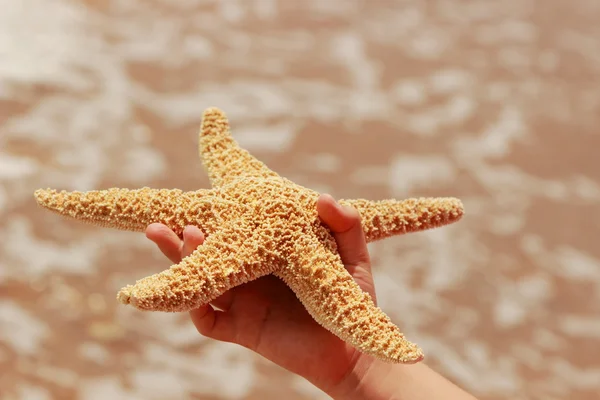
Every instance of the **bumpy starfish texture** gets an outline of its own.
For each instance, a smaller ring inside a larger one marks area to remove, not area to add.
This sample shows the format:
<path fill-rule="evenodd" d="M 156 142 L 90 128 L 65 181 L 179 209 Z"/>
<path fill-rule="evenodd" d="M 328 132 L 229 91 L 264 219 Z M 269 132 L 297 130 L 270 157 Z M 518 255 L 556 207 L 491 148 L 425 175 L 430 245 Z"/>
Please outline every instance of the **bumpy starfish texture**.
<path fill-rule="evenodd" d="M 200 153 L 214 188 L 187 192 L 176 189 L 113 189 L 84 192 L 59 192 L 49 189 L 36 191 L 35 196 L 40 205 L 63 215 L 96 225 L 132 231 L 144 231 L 150 223 L 164 223 L 181 237 L 185 225 L 196 225 L 203 231 L 206 239 L 192 254 L 163 272 L 142 279 L 122 289 L 117 296 L 119 301 L 142 310 L 177 312 L 191 310 L 210 302 L 229 289 L 268 274 L 275 274 L 291 288 L 313 318 L 324 327 L 359 350 L 389 362 L 414 363 L 423 359 L 422 349 L 407 340 L 399 329 L 390 319 L 358 285 L 343 265 L 331 232 L 319 219 L 316 204 L 319 194 L 281 177 L 238 145 L 230 134 L 228 121 L 224 113 L 215 107 L 204 111 L 200 135 Z M 398 201 L 340 200 L 340 204 L 354 207 L 360 214 L 366 239 L 370 242 L 396 235 L 438 227 L 459 220 L 463 213 L 462 203 L 456 198 L 421 198 Z"/>

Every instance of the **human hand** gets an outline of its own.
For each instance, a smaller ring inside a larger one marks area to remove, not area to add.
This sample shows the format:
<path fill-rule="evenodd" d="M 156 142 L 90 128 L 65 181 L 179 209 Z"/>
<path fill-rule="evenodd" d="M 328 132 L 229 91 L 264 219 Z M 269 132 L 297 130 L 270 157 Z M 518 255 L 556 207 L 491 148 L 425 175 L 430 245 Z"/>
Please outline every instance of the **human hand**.
<path fill-rule="evenodd" d="M 291 290 L 275 276 L 269 275 L 231 289 L 211 303 L 189 312 L 193 323 L 202 335 L 221 341 L 236 343 L 252 350 L 294 373 L 302 376 L 327 393 L 334 393 L 360 360 L 366 356 L 334 335 L 314 321 Z M 346 268 L 358 284 L 376 300 L 369 255 L 358 212 L 352 208 L 339 206 L 331 196 L 323 195 L 317 201 L 318 216 L 331 230 L 338 246 L 339 253 Z M 204 239 L 201 231 L 197 227 L 187 226 L 183 233 L 183 241 L 169 228 L 161 224 L 151 224 L 145 233 L 173 263 L 178 263 L 202 244 Z"/>

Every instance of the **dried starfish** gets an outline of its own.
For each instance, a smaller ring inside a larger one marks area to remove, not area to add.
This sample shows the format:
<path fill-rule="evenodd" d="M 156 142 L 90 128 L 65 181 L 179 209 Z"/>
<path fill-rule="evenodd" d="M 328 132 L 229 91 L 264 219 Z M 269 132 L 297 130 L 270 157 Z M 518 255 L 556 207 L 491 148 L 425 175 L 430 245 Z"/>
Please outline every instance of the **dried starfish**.
<path fill-rule="evenodd" d="M 386 361 L 401 363 L 414 363 L 424 358 L 421 348 L 405 339 L 399 329 L 358 285 L 344 267 L 329 229 L 320 222 L 316 207 L 318 193 L 281 177 L 238 145 L 230 135 L 227 117 L 218 108 L 208 108 L 204 113 L 200 136 L 200 153 L 214 188 L 187 192 L 176 189 L 113 189 L 84 192 L 59 192 L 49 189 L 35 191 L 35 197 L 40 205 L 63 215 L 101 226 L 133 231 L 144 231 L 149 224 L 158 222 L 167 225 L 181 237 L 185 225 L 197 225 L 204 231 L 206 239 L 192 254 L 163 272 L 144 278 L 122 289 L 117 297 L 120 302 L 145 310 L 177 312 L 190 310 L 210 302 L 229 289 L 268 274 L 275 274 L 290 287 L 314 319 L 331 332 L 360 350 Z M 422 198 L 397 201 L 340 200 L 341 204 L 353 207 L 360 213 L 366 238 L 369 242 L 395 235 L 438 227 L 459 220 L 463 213 L 462 203 L 456 198 Z"/>

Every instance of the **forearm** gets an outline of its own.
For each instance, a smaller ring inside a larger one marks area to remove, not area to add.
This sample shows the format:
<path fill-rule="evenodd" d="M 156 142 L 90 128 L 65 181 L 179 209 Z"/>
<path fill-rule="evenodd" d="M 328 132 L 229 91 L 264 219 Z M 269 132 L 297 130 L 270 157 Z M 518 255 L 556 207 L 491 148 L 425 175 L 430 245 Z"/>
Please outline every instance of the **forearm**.
<path fill-rule="evenodd" d="M 413 365 L 389 364 L 374 360 L 368 357 L 363 357 L 356 365 L 351 374 L 347 376 L 336 392 L 330 394 L 334 399 L 353 400 L 435 400 L 439 399 L 448 400 L 475 400 L 475 398 L 434 371 L 424 364 L 420 363 Z"/>

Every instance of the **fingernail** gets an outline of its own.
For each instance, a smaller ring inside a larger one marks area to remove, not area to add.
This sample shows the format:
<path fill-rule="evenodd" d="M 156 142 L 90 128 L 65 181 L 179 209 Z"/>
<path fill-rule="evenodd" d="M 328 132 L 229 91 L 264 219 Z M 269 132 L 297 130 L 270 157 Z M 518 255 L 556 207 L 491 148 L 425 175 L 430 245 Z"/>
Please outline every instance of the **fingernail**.
<path fill-rule="evenodd" d="M 339 207 L 339 205 L 336 199 L 330 194 L 327 193 L 323 195 L 325 196 L 332 200 L 335 205 Z"/>
<path fill-rule="evenodd" d="M 332 197 L 333 200 L 336 208 L 340 211 L 343 211 L 343 207 L 336 199 Z"/>

